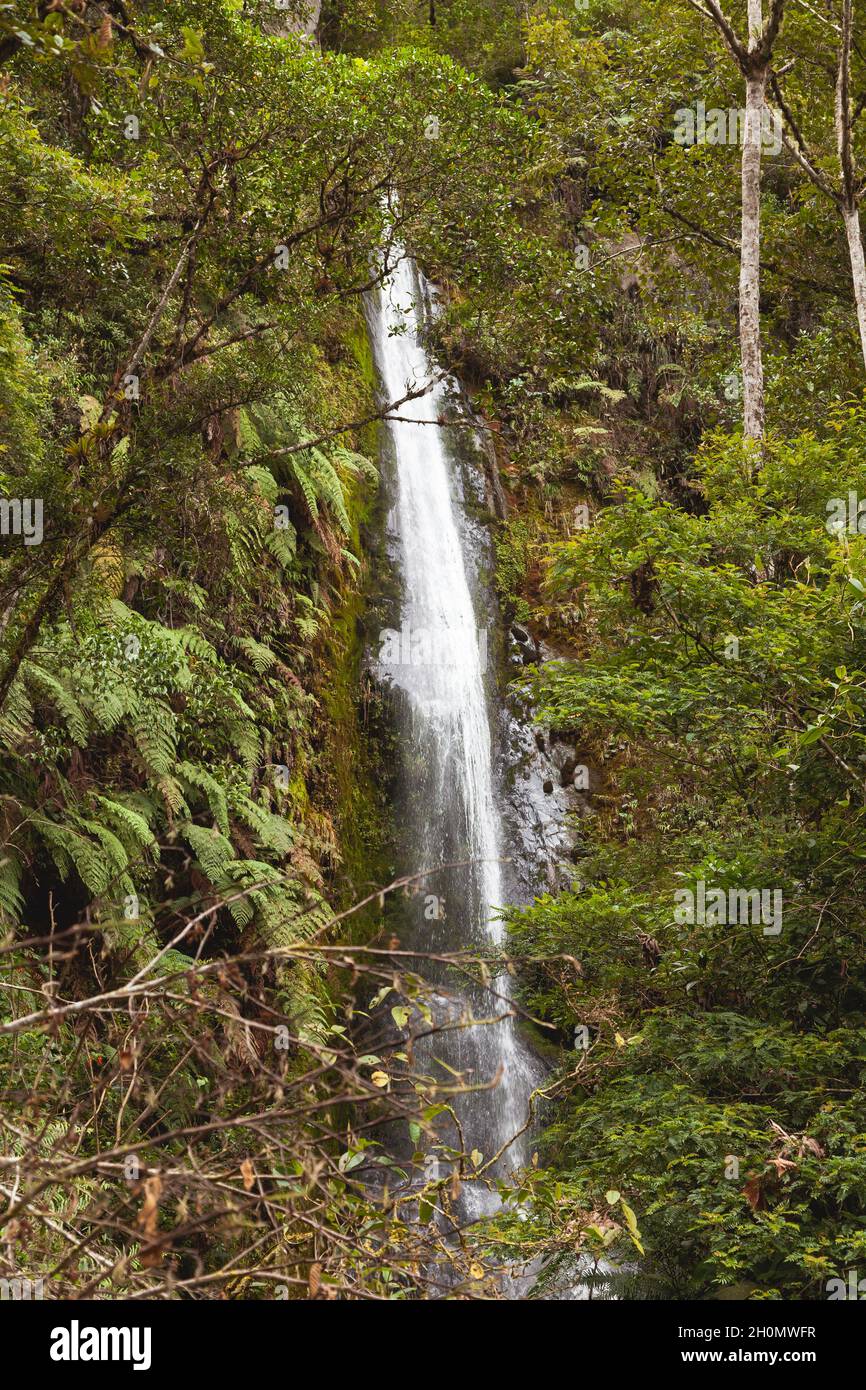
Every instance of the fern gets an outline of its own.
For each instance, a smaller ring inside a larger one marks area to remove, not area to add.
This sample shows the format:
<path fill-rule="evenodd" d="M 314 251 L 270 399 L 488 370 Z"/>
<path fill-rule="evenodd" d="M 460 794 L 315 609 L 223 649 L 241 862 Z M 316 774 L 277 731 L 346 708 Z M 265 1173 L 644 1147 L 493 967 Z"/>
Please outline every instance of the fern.
<path fill-rule="evenodd" d="M 363 478 L 375 485 L 379 485 L 380 477 L 379 472 L 375 464 L 365 456 L 342 446 L 336 446 L 333 451 L 334 463 Z"/>
<path fill-rule="evenodd" d="M 246 895 L 228 903 L 229 910 L 240 928 L 244 928 L 252 921 L 257 911 L 261 913 L 267 908 L 269 893 L 280 893 L 284 884 L 283 876 L 272 865 L 256 860 L 235 860 L 227 868 L 227 877 L 232 887 L 225 890 L 225 897 L 231 897 L 240 888 L 250 889 Z"/>
<path fill-rule="evenodd" d="M 20 746 L 29 736 L 34 724 L 34 711 L 26 690 L 21 670 L 12 684 L 0 715 L 0 741 L 4 748 L 12 748 Z"/>
<path fill-rule="evenodd" d="M 110 884 L 115 871 L 111 861 L 106 856 L 103 846 L 68 824 L 62 825 L 38 814 L 32 817 L 32 825 L 42 836 L 49 849 L 61 880 L 66 881 L 73 867 L 89 891 L 97 897 L 105 892 Z"/>
<path fill-rule="evenodd" d="M 233 749 L 251 778 L 261 764 L 261 742 L 255 723 L 244 720 L 234 719 L 227 722 L 227 730 Z"/>
<path fill-rule="evenodd" d="M 281 857 L 288 855 L 294 846 L 294 837 L 289 823 L 258 804 L 242 793 L 233 799 L 233 809 L 240 819 L 256 832 L 260 842 L 264 847 L 272 850 Z"/>
<path fill-rule="evenodd" d="M 322 452 L 314 448 L 311 452 L 310 470 L 319 495 L 332 512 L 345 535 L 350 531 L 350 523 L 346 507 L 343 485 L 332 463 Z"/>
<path fill-rule="evenodd" d="M 169 773 L 176 761 L 177 722 L 173 711 L 161 701 L 140 702 L 132 720 L 132 731 L 136 746 L 147 770 L 156 777 Z"/>
<path fill-rule="evenodd" d="M 106 732 L 112 732 L 130 710 L 130 703 L 116 691 L 110 689 L 107 684 L 100 691 L 98 695 L 90 704 L 89 709 L 98 728 Z"/>
<path fill-rule="evenodd" d="M 234 848 L 228 839 L 216 829 L 211 830 L 186 821 L 180 828 L 180 832 L 192 850 L 200 867 L 213 884 L 218 886 L 224 878 L 228 866 L 234 858 Z"/>
<path fill-rule="evenodd" d="M 148 822 L 144 815 L 115 799 L 99 794 L 96 800 L 110 820 L 118 827 L 126 832 L 132 842 L 140 848 L 150 848 L 156 843 L 155 838 Z"/>
<path fill-rule="evenodd" d="M 7 855 L 0 860 L 0 915 L 14 924 L 19 923 L 24 904 L 24 899 L 20 888 L 22 873 L 22 865 L 20 859 L 11 855 Z"/>
<path fill-rule="evenodd" d="M 266 467 L 262 465 L 251 464 L 242 469 L 242 475 L 247 478 L 268 501 L 271 505 L 276 502 L 279 492 L 279 486 L 272 472 Z"/>
<path fill-rule="evenodd" d="M 51 699 L 64 720 L 72 740 L 80 747 L 85 746 L 88 737 L 87 720 L 79 703 L 72 695 L 59 678 L 32 660 L 22 662 L 22 673 L 29 684 Z"/>
<path fill-rule="evenodd" d="M 277 658 L 270 648 L 250 637 L 237 638 L 237 645 L 250 661 L 258 675 L 263 674 L 273 665 Z"/>
<path fill-rule="evenodd" d="M 219 662 L 216 650 L 197 628 L 186 627 L 171 630 L 174 639 L 182 651 L 199 659 L 213 663 Z"/>
<path fill-rule="evenodd" d="M 315 521 L 318 517 L 318 499 L 316 486 L 307 466 L 299 459 L 293 458 L 291 470 L 293 478 L 299 487 L 304 497 L 311 515 Z"/>
<path fill-rule="evenodd" d="M 224 835 L 229 836 L 228 809 L 225 790 L 216 779 L 207 770 L 200 766 L 184 760 L 177 765 L 177 774 L 181 781 L 205 793 L 209 807 L 220 830 Z"/>
<path fill-rule="evenodd" d="M 189 809 L 184 799 L 180 785 L 174 777 L 166 774 L 158 779 L 157 785 L 170 816 L 174 816 L 179 814 L 188 815 Z"/>
<path fill-rule="evenodd" d="M 101 822 L 88 817 L 80 817 L 76 815 L 74 820 L 101 845 L 106 857 L 109 876 L 108 884 L 113 884 L 129 865 L 129 857 L 123 843 L 112 830 Z M 132 891 L 131 884 L 126 891 Z"/>

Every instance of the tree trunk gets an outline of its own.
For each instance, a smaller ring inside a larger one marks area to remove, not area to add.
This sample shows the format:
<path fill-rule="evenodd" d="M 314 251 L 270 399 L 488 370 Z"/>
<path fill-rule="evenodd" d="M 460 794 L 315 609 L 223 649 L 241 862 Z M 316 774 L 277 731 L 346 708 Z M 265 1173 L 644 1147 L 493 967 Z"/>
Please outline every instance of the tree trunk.
<path fill-rule="evenodd" d="M 764 390 L 760 330 L 760 219 L 762 130 L 767 72 L 766 67 L 748 75 L 745 126 L 742 157 L 742 201 L 739 317 L 744 406 L 744 430 L 746 438 L 762 440 L 764 431 Z M 750 0 L 750 24 L 754 1 Z M 757 0 L 759 15 L 761 0 Z"/>
<path fill-rule="evenodd" d="M 861 234 L 859 209 L 856 203 L 851 207 L 842 207 L 848 245 L 854 293 L 862 353 L 866 365 L 866 263 Z"/>
<path fill-rule="evenodd" d="M 845 225 L 862 353 L 866 365 L 866 268 L 860 227 L 858 183 L 853 150 L 853 122 L 850 94 L 852 36 L 853 24 L 853 0 L 843 0 L 841 33 L 835 95 L 835 125 L 841 181 L 841 194 L 839 200 Z"/>

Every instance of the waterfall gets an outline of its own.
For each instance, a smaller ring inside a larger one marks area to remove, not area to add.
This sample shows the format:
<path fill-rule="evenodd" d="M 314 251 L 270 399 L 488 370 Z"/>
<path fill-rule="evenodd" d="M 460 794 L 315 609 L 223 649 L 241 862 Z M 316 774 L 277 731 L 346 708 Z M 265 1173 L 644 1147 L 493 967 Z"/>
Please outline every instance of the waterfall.
<path fill-rule="evenodd" d="M 398 408 L 387 426 L 386 450 L 392 466 L 389 532 L 403 594 L 398 626 L 383 634 L 379 660 L 380 674 L 401 692 L 404 715 L 401 732 L 404 793 L 397 813 L 404 830 L 406 870 L 416 872 L 457 864 L 426 879 L 410 926 L 414 947 L 420 951 L 489 951 L 501 943 L 504 932 L 492 913 L 503 903 L 504 832 L 499 813 L 486 669 L 493 610 L 479 575 L 478 549 L 487 541 L 482 529 L 472 523 L 465 502 L 458 453 L 472 431 L 440 425 L 441 418 L 454 418 L 453 394 L 438 380 L 431 390 Z M 509 1012 L 510 979 L 506 974 L 493 983 L 498 995 L 455 986 L 453 972 L 423 971 L 439 990 L 437 1023 L 503 1016 L 500 1021 L 453 1029 L 434 1037 L 426 1060 L 430 1073 L 445 1082 L 453 1068 L 469 1086 L 483 1087 L 457 1100 L 467 1150 L 479 1149 L 486 1160 L 508 1145 L 499 1173 L 520 1165 L 526 1158 L 525 1137 L 513 1138 L 525 1126 L 536 1067 Z M 368 301 L 367 314 L 374 357 L 386 400 L 393 401 L 434 379 L 420 335 L 430 307 L 429 288 L 412 261 L 403 256 L 389 281 Z M 496 1208 L 484 1186 L 470 1183 L 464 1208 L 473 1217 Z"/>

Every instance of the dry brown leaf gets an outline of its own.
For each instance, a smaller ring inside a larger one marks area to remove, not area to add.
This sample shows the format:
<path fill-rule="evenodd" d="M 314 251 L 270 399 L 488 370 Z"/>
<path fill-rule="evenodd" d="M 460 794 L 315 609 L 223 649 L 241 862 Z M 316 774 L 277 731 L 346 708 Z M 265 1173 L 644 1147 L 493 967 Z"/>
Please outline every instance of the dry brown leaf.
<path fill-rule="evenodd" d="M 240 1164 L 240 1169 L 243 1179 L 243 1184 L 245 1191 L 250 1191 L 254 1185 L 255 1179 L 255 1171 L 251 1160 L 247 1158 Z"/>
<path fill-rule="evenodd" d="M 823 1158 L 825 1153 L 819 1142 L 808 1136 L 803 1136 L 801 1143 L 801 1149 L 809 1152 L 819 1158 Z"/>
<path fill-rule="evenodd" d="M 161 1263 L 169 1242 L 165 1238 L 151 1244 L 143 1248 L 140 1254 L 140 1261 L 143 1268 L 153 1268 L 157 1266 Z"/>
<path fill-rule="evenodd" d="M 749 1179 L 742 1191 L 742 1195 L 746 1197 L 753 1211 L 761 1210 L 766 1206 L 764 1195 L 761 1186 L 761 1180 L 758 1175 Z"/>
<path fill-rule="evenodd" d="M 144 1184 L 145 1198 L 136 1222 L 146 1235 L 151 1236 L 155 1234 L 157 1227 L 159 1200 L 162 1190 L 162 1182 L 159 1173 L 145 1179 Z"/>
<path fill-rule="evenodd" d="M 796 1163 L 792 1160 L 777 1157 L 769 1161 L 771 1166 L 775 1169 L 777 1175 L 781 1177 L 785 1171 L 797 1168 Z"/>

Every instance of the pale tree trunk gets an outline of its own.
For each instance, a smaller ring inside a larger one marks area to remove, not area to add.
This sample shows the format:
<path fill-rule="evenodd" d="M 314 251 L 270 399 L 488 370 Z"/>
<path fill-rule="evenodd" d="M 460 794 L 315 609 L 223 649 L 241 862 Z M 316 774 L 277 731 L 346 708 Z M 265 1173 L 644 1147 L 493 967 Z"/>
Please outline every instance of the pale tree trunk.
<path fill-rule="evenodd" d="M 851 208 L 843 207 L 843 212 L 850 259 L 854 295 L 862 353 L 866 365 L 866 263 L 861 234 L 859 209 L 856 204 Z"/>
<path fill-rule="evenodd" d="M 739 319 L 744 409 L 744 433 L 747 438 L 758 440 L 763 438 L 765 412 L 763 370 L 760 334 L 760 227 L 762 146 L 767 67 L 765 63 L 748 71 L 746 85 L 746 112 L 742 158 L 741 250 L 739 298 Z M 748 50 L 751 55 L 759 43 L 763 28 L 762 0 L 748 0 Z"/>
<path fill-rule="evenodd" d="M 837 147 L 841 178 L 841 193 L 840 204 L 845 226 L 851 268 L 852 282 L 862 353 L 866 365 L 866 269 L 861 232 L 859 210 L 860 195 L 854 159 L 852 133 L 853 121 L 850 94 L 850 78 L 853 18 L 853 0 L 843 0 L 841 33 L 835 97 L 835 120 Z"/>
<path fill-rule="evenodd" d="M 744 403 L 744 431 L 747 438 L 759 440 L 763 437 L 765 408 L 760 326 L 760 211 L 763 113 L 765 99 L 766 73 L 765 69 L 760 75 L 748 77 L 747 84 L 746 116 L 742 157 L 742 188 L 741 245 L 739 298 L 739 321 Z"/>
<path fill-rule="evenodd" d="M 762 149 L 766 90 L 773 51 L 783 20 L 786 0 L 769 0 L 769 13 L 766 28 L 763 21 L 763 0 L 748 0 L 748 31 L 745 42 L 737 35 L 719 0 L 686 0 L 694 10 L 714 23 L 746 81 L 746 116 L 743 142 L 739 323 L 744 405 L 744 431 L 746 438 L 760 442 L 763 438 L 765 413 L 763 372 L 760 333 L 760 214 Z"/>

